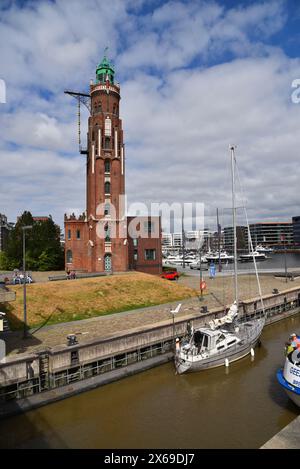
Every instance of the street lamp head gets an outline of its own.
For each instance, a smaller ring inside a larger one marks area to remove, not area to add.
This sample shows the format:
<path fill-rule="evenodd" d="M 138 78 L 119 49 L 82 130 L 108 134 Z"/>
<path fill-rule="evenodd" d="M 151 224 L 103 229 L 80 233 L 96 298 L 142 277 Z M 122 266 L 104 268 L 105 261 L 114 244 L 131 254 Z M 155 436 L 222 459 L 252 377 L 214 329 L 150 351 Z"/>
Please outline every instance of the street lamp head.
<path fill-rule="evenodd" d="M 179 303 L 175 309 L 170 311 L 173 315 L 174 314 L 178 313 L 181 307 L 181 303 L 180 305 Z"/>

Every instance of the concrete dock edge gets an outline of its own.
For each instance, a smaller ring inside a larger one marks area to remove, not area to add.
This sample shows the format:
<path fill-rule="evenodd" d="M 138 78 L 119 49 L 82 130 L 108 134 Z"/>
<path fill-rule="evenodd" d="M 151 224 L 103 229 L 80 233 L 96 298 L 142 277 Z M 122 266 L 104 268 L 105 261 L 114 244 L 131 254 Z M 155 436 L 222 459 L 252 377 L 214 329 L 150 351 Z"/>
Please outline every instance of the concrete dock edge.
<path fill-rule="evenodd" d="M 300 449 L 300 415 L 289 424 L 262 446 L 260 449 Z"/>
<path fill-rule="evenodd" d="M 173 353 L 170 352 L 163 355 L 158 356 L 126 366 L 126 367 L 113 370 L 102 375 L 98 375 L 90 378 L 75 382 L 71 384 L 33 395 L 29 397 L 15 401 L 7 402 L 3 405 L 0 405 L 0 419 L 9 417 L 58 401 L 101 386 L 121 379 L 169 362 L 173 358 Z"/>

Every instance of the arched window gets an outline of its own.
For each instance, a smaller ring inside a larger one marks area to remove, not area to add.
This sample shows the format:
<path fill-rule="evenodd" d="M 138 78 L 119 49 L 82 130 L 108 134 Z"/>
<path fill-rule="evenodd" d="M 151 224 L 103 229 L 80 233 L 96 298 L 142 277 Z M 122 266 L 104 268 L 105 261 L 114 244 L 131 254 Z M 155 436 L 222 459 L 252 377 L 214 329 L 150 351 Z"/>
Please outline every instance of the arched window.
<path fill-rule="evenodd" d="M 72 252 L 71 250 L 67 250 L 66 257 L 66 262 L 68 263 L 72 263 L 73 261 Z"/>
<path fill-rule="evenodd" d="M 105 184 L 105 194 L 110 194 L 110 182 L 106 181 Z"/>
<path fill-rule="evenodd" d="M 110 173 L 110 166 L 111 168 L 110 164 L 110 160 L 108 159 L 106 159 L 104 165 L 105 163 L 105 173 Z"/>

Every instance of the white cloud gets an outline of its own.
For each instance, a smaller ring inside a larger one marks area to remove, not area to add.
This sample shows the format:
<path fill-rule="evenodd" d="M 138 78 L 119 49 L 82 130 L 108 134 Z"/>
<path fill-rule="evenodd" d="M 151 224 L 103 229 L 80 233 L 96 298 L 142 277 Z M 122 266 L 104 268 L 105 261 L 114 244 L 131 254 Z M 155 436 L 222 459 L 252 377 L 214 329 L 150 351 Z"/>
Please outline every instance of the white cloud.
<path fill-rule="evenodd" d="M 109 56 L 115 58 L 117 80 L 121 81 L 121 114 L 125 131 L 127 192 L 130 200 L 147 201 L 197 201 L 206 203 L 208 214 L 215 214 L 215 207 L 230 207 L 230 186 L 228 144 L 238 144 L 237 155 L 250 208 L 250 217 L 287 218 L 300 211 L 296 194 L 300 171 L 298 167 L 298 129 L 300 107 L 291 103 L 291 82 L 300 76 L 300 61 L 288 58 L 278 47 L 274 48 L 268 39 L 282 27 L 286 19 L 285 2 L 275 1 L 228 9 L 220 2 L 167 2 L 145 15 L 139 15 L 145 2 L 115 0 L 109 3 L 98 0 L 81 1 L 77 0 L 49 2 L 45 0 L 20 8 L 16 5 L 2 12 L 0 23 L 0 42 L 6 46 L 2 50 L 0 78 L 5 79 L 7 86 L 7 104 L 0 106 L 0 176 L 1 198 L 0 212 L 6 213 L 12 221 L 25 208 L 36 214 L 51 214 L 62 224 L 63 213 L 70 210 L 80 212 L 85 209 L 85 160 L 77 151 L 76 104 L 72 98 L 63 94 L 64 89 L 87 90 L 105 46 L 109 44 Z M 222 63 L 222 53 L 233 54 L 230 62 Z M 82 136 L 86 130 L 87 113 L 83 111 Z M 284 189 L 278 195 L 284 174 Z"/>

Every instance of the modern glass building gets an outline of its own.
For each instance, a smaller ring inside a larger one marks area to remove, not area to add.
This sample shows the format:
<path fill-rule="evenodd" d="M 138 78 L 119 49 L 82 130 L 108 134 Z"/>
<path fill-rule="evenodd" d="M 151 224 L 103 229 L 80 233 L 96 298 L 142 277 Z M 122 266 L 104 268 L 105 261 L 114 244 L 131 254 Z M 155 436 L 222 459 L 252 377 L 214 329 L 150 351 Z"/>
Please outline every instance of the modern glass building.
<path fill-rule="evenodd" d="M 299 245 L 300 245 L 300 216 L 296 216 L 292 218 L 293 234 L 294 240 L 294 244 Z"/>
<path fill-rule="evenodd" d="M 293 230 L 293 226 L 292 222 L 259 222 L 261 223 L 250 224 L 250 231 L 252 240 L 254 247 L 259 244 L 265 246 L 280 246 L 284 245 L 289 246 L 293 245 L 294 241 Z"/>

